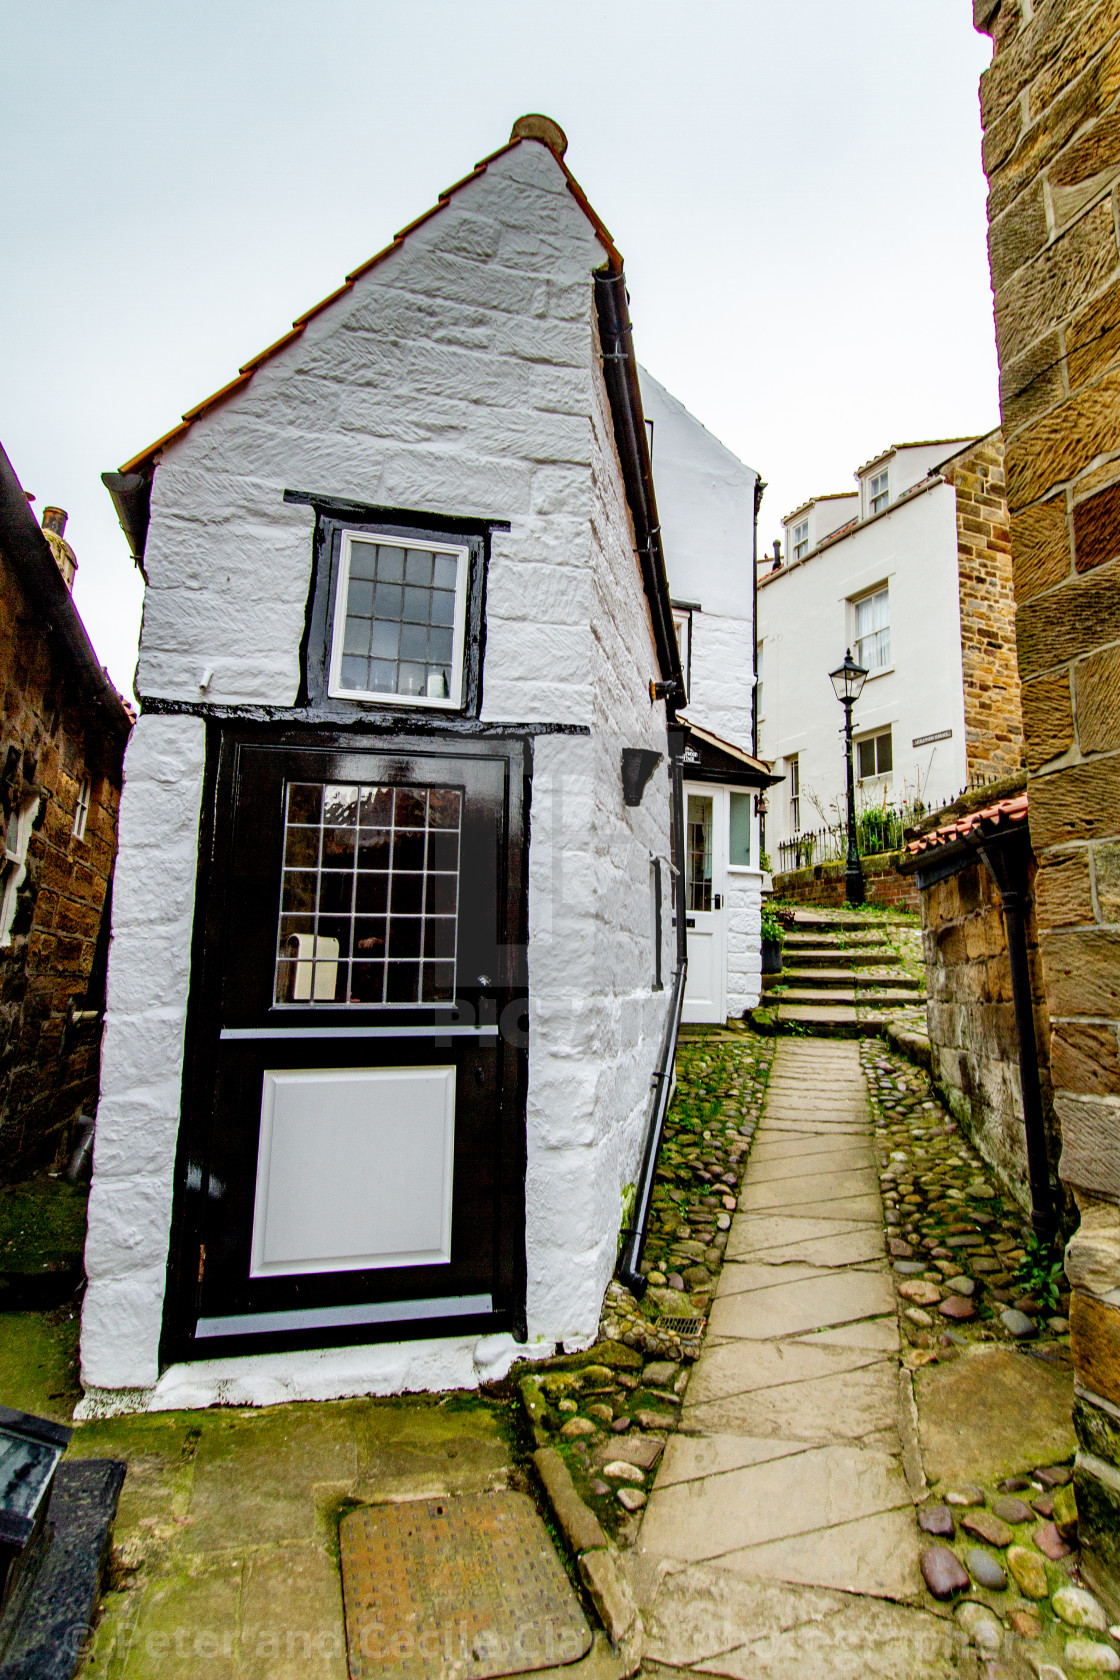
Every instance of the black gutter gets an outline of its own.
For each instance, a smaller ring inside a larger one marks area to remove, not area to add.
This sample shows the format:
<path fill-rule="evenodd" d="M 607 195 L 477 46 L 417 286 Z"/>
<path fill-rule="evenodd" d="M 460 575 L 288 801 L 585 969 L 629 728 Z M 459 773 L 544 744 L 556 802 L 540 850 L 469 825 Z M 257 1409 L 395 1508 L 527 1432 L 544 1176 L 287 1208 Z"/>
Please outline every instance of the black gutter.
<path fill-rule="evenodd" d="M 1032 1228 L 1041 1243 L 1048 1245 L 1056 1233 L 1056 1218 L 1045 1126 L 1026 928 L 1030 896 L 1028 877 L 1031 857 L 1030 835 L 1022 825 L 974 840 L 961 834 L 951 843 L 903 864 L 899 872 L 913 877 L 922 891 L 958 873 L 978 856 L 999 892 L 1007 938 L 1023 1110 L 1024 1135 L 1032 1206 Z"/>
<path fill-rule="evenodd" d="M 72 663 L 75 676 L 93 704 L 107 714 L 107 725 L 127 736 L 133 724 L 121 698 L 99 660 L 56 563 L 50 547 L 29 506 L 27 497 L 6 453 L 0 445 L 0 550 L 16 573 L 28 601 L 38 615 L 42 629 L 56 641 Z"/>
<path fill-rule="evenodd" d="M 153 474 L 151 470 L 146 473 L 136 471 L 128 473 L 104 472 L 100 476 L 110 496 L 133 557 L 146 582 L 147 578 L 143 563 L 147 532 L 150 521 L 150 505 Z"/>
<path fill-rule="evenodd" d="M 657 1065 L 652 1076 L 652 1096 L 631 1224 L 623 1233 L 624 1241 L 615 1274 L 639 1301 L 648 1285 L 640 1270 L 665 1119 L 672 1090 L 674 1062 L 682 1014 L 687 970 L 687 930 L 684 897 L 684 872 L 683 749 L 685 733 L 675 727 L 669 731 L 672 808 L 673 894 L 676 954 L 672 991 Z"/>
<path fill-rule="evenodd" d="M 1025 1140 L 1032 1205 L 1032 1227 L 1041 1244 L 1049 1245 L 1055 1235 L 1055 1219 L 1040 1082 L 1039 1063 L 1026 930 L 1029 896 L 1028 874 L 1031 853 L 1029 836 L 1021 831 L 1005 837 L 995 836 L 974 842 L 964 835 L 965 844 L 980 856 L 1000 894 L 1008 946 L 1022 1098 Z"/>
<path fill-rule="evenodd" d="M 629 314 L 624 273 L 621 268 L 609 268 L 594 273 L 595 297 L 603 355 L 603 370 L 627 497 L 635 529 L 636 548 L 651 615 L 654 638 L 662 680 L 678 685 L 665 699 L 670 717 L 685 700 L 684 679 L 673 619 L 651 465 Z"/>

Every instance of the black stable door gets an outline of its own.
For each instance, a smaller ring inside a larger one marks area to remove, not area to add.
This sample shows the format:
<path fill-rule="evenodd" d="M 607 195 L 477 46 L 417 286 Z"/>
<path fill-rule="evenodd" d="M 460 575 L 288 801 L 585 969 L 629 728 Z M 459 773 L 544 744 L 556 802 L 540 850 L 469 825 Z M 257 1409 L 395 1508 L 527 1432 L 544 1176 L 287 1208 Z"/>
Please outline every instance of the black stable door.
<path fill-rule="evenodd" d="M 523 1316 L 524 998 L 521 747 L 423 741 L 360 748 L 346 740 L 269 740 L 228 734 L 215 743 L 210 845 L 194 964 L 164 1353 L 173 1358 L 520 1326 Z"/>

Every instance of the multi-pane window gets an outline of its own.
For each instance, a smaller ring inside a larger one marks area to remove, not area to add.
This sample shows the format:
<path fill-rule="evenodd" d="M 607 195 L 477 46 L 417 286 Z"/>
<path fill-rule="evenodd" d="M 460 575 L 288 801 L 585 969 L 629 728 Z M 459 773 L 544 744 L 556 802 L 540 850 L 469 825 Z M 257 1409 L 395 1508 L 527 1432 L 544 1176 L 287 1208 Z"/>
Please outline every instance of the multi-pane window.
<path fill-rule="evenodd" d="M 712 910 L 714 801 L 711 796 L 689 794 L 687 802 L 686 871 L 686 889 L 687 907 L 689 911 L 707 912 Z"/>
<path fill-rule="evenodd" d="M 808 520 L 806 519 L 793 527 L 793 558 L 797 560 L 802 558 L 808 551 L 809 546 L 808 531 Z"/>
<path fill-rule="evenodd" d="M 857 663 L 872 674 L 889 666 L 891 662 L 891 650 L 888 587 L 882 587 L 852 602 L 854 625 L 853 649 Z"/>
<path fill-rule="evenodd" d="M 800 817 L 800 789 L 799 756 L 795 755 L 787 759 L 790 823 L 791 832 L 795 834 L 800 833 L 801 826 Z"/>
<path fill-rule="evenodd" d="M 889 470 L 885 469 L 870 478 L 868 484 L 869 512 L 873 514 L 887 507 L 890 501 L 889 484 Z"/>
<path fill-rule="evenodd" d="M 858 778 L 862 781 L 889 775 L 893 768 L 893 750 L 891 729 L 860 739 L 856 743 Z"/>
<path fill-rule="evenodd" d="M 84 839 L 91 798 L 91 781 L 88 775 L 82 777 L 79 787 L 72 829 L 72 837 L 78 840 Z"/>
<path fill-rule="evenodd" d="M 288 783 L 286 793 L 284 862 L 276 960 L 275 1001 L 289 1004 L 413 1004 L 454 998 L 461 814 L 461 791 L 442 787 Z"/>
<path fill-rule="evenodd" d="M 405 699 L 409 705 L 449 708 L 461 706 L 464 626 L 469 552 L 466 547 L 425 541 L 410 545 L 406 540 L 355 532 L 343 532 L 331 654 L 329 691 L 332 696 L 380 701 Z"/>

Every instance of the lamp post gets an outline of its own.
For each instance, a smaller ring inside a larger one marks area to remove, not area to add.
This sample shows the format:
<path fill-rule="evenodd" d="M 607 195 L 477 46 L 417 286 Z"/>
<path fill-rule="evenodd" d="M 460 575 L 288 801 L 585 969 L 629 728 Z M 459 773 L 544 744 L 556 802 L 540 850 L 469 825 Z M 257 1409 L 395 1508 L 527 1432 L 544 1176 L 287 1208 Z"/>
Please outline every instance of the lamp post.
<path fill-rule="evenodd" d="M 852 708 L 860 696 L 868 671 L 854 662 L 848 648 L 843 664 L 829 674 L 837 698 L 845 708 L 844 736 L 845 740 L 847 800 L 847 855 L 845 873 L 846 901 L 852 906 L 864 902 L 864 884 L 858 852 L 856 832 L 852 724 Z"/>

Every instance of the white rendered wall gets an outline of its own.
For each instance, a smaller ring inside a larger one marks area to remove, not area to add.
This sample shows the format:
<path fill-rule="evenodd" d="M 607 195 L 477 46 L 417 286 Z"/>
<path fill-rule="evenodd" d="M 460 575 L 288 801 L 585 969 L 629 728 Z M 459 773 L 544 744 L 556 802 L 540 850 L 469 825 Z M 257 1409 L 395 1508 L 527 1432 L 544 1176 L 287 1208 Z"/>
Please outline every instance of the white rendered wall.
<path fill-rule="evenodd" d="M 894 761 L 887 797 L 900 799 L 920 790 L 933 805 L 961 790 L 967 777 L 954 489 L 943 482 L 898 506 L 802 562 L 767 576 L 758 589 L 759 637 L 764 643 L 763 716 L 760 720 L 760 754 L 770 760 L 799 755 L 802 830 L 835 821 L 844 801 L 844 756 L 839 731 L 844 718 L 827 673 L 841 662 L 852 637 L 848 599 L 886 581 L 890 591 L 891 669 L 868 680 L 853 713 L 856 736 L 891 725 Z M 777 786 L 769 796 L 768 845 L 776 864 L 776 845 L 790 837 L 788 790 Z M 952 728 L 952 739 L 915 749 L 912 739 Z M 871 784 L 861 797 L 878 803 L 884 784 Z M 811 792 L 826 809 L 823 819 L 813 807 Z"/>
<path fill-rule="evenodd" d="M 727 1017 L 741 1017 L 745 1011 L 758 1005 L 761 994 L 761 938 L 762 876 L 760 871 L 729 870 L 726 879 L 725 907 L 727 952 Z M 758 857 L 757 818 L 752 824 L 752 857 Z"/>
<path fill-rule="evenodd" d="M 692 614 L 691 682 L 687 714 L 749 752 L 752 743 L 754 494 L 758 473 L 738 459 L 643 368 L 640 377 L 644 413 L 653 422 L 652 465 L 670 592 L 675 600 L 698 602 L 703 610 Z"/>
<path fill-rule="evenodd" d="M 528 141 L 501 157 L 228 400 L 170 447 L 156 471 L 138 688 L 145 697 L 199 701 L 199 673 L 213 669 L 207 702 L 294 702 L 310 572 L 312 513 L 283 503 L 284 488 L 512 523 L 494 538 L 488 582 L 484 717 L 583 724 L 592 734 L 538 738 L 530 824 L 528 1350 L 499 1335 L 204 1361 L 157 1371 L 178 1113 L 202 766 L 203 723 L 144 715 L 126 761 L 107 1030 L 87 1254 L 91 1283 L 82 1322 L 87 1414 L 129 1406 L 184 1406 L 456 1386 L 503 1373 L 514 1357 L 593 1337 L 615 1253 L 625 1188 L 635 1177 L 650 1083 L 669 993 L 654 991 L 648 859 L 668 854 L 668 779 L 662 764 L 635 811 L 622 805 L 620 748 L 666 748 L 664 707 L 648 702 L 657 663 L 597 358 L 591 274 L 604 254 L 549 151 Z M 671 959 L 666 870 L 665 976 Z"/>

